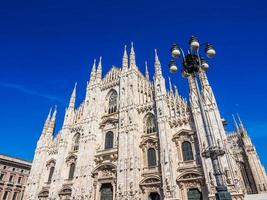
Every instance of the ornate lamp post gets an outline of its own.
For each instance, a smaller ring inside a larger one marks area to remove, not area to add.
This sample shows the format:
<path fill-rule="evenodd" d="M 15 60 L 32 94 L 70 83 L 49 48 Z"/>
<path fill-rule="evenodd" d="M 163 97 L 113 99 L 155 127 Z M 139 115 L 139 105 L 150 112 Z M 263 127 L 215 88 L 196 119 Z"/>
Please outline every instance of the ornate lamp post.
<path fill-rule="evenodd" d="M 216 200 L 231 200 L 231 196 L 226 187 L 223 180 L 221 168 L 219 162 L 219 157 L 224 155 L 225 151 L 219 146 L 214 142 L 213 134 L 208 122 L 207 113 L 206 113 L 202 96 L 200 92 L 198 83 L 199 73 L 202 70 L 206 71 L 209 66 L 207 61 L 200 54 L 199 50 L 203 47 L 207 58 L 212 58 L 215 56 L 216 52 L 212 45 L 208 43 L 200 44 L 196 37 L 192 36 L 189 41 L 190 47 L 186 56 L 182 48 L 177 44 L 173 44 L 171 48 L 171 55 L 173 59 L 170 61 L 169 68 L 170 72 L 173 73 L 177 72 L 178 68 L 176 63 L 179 57 L 182 56 L 182 73 L 184 77 L 192 77 L 194 81 L 196 86 L 198 102 L 199 102 L 201 116 L 203 120 L 204 129 L 208 145 L 208 147 L 202 152 L 202 156 L 206 158 L 210 158 L 211 160 L 215 178 L 216 180 Z"/>

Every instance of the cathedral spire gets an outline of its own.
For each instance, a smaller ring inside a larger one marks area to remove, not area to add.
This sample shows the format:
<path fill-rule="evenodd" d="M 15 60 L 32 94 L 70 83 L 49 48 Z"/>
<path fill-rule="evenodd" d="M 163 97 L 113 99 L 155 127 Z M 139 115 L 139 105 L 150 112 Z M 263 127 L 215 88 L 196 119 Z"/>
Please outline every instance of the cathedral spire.
<path fill-rule="evenodd" d="M 241 119 L 238 113 L 237 112 L 238 122 L 239 120 L 239 125 L 244 136 L 247 136 L 247 133 L 242 121 L 241 120 Z"/>
<path fill-rule="evenodd" d="M 48 130 L 48 134 L 51 135 L 55 134 L 54 133 L 55 127 L 56 118 L 57 110 L 57 105 L 55 105 L 55 108 L 49 124 Z"/>
<path fill-rule="evenodd" d="M 171 94 L 173 94 L 173 90 L 171 81 L 170 77 L 168 77 L 169 81 L 169 89 Z"/>
<path fill-rule="evenodd" d="M 147 61 L 145 61 L 145 71 L 146 69 L 145 73 L 146 79 L 149 80 L 149 76 L 148 65 Z"/>
<path fill-rule="evenodd" d="M 94 61 L 91 72 L 90 77 L 90 82 L 94 82 L 96 77 L 96 59 L 94 59 Z"/>
<path fill-rule="evenodd" d="M 237 131 L 239 131 L 239 127 L 236 121 L 234 114 L 232 114 L 233 119 L 236 130 Z"/>
<path fill-rule="evenodd" d="M 101 80 L 102 78 L 102 56 L 100 56 L 98 65 L 96 74 L 96 78 L 97 80 Z"/>
<path fill-rule="evenodd" d="M 76 92 L 77 82 L 75 82 L 74 88 L 72 93 L 71 96 L 69 104 L 69 108 L 75 108 L 76 96 Z"/>
<path fill-rule="evenodd" d="M 157 50 L 156 48 L 155 51 L 155 64 L 154 62 L 155 70 L 155 77 L 158 77 L 162 75 L 161 64 L 158 57 Z"/>
<path fill-rule="evenodd" d="M 46 119 L 44 125 L 42 133 L 43 135 L 47 130 L 48 129 L 51 118 L 52 107 L 51 107 L 48 114 Z"/>
<path fill-rule="evenodd" d="M 130 57 L 130 69 L 136 68 L 136 65 L 135 54 L 133 42 L 131 42 L 131 46 Z"/>
<path fill-rule="evenodd" d="M 175 97 L 178 97 L 179 95 L 179 93 L 176 85 L 174 85 L 175 91 Z"/>
<path fill-rule="evenodd" d="M 127 47 L 125 44 L 124 49 L 124 50 L 122 62 L 122 69 L 128 69 L 128 56 L 127 51 Z"/>

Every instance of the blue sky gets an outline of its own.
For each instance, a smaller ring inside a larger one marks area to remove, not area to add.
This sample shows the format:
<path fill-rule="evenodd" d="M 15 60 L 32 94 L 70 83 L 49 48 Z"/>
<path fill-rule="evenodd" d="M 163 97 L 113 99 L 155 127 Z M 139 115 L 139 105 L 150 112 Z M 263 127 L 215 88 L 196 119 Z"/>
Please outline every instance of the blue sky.
<path fill-rule="evenodd" d="M 229 121 L 228 130 L 233 130 L 231 113 L 239 113 L 257 149 L 263 164 L 267 166 L 266 144 L 267 124 L 267 99 L 266 78 L 267 66 L 265 62 L 267 55 L 266 45 L 267 23 L 266 1 L 244 1 L 239 0 L 223 1 L 139 1 L 112 0 L 84 1 L 47 1 L 0 1 L 0 87 L 1 91 L 0 96 L 0 130 L 1 134 L 0 147 L 0 152 L 30 160 L 33 158 L 35 146 L 50 107 L 57 104 L 59 112 L 57 122 L 57 131 L 61 126 L 63 117 L 74 83 L 78 81 L 78 103 L 84 98 L 86 82 L 94 59 L 103 56 L 104 72 L 107 72 L 111 65 L 120 66 L 124 43 L 129 46 L 132 40 L 135 45 L 137 63 L 140 69 L 144 72 L 144 61 L 148 61 L 151 78 L 153 72 L 154 48 L 157 48 L 165 77 L 170 76 L 172 80 L 178 87 L 181 94 L 188 97 L 188 86 L 186 80 L 179 75 L 170 75 L 167 66 L 170 58 L 169 53 L 169 47 L 174 41 L 187 48 L 188 38 L 192 35 L 197 35 L 202 42 L 211 41 L 217 49 L 217 57 L 210 62 L 209 79 L 213 87 L 222 116 Z"/>

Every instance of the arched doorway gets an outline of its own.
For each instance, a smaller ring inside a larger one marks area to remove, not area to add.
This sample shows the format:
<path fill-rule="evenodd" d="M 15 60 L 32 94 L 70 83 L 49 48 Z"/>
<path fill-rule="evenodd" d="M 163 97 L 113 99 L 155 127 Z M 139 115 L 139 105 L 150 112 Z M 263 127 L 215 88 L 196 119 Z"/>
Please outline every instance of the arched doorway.
<path fill-rule="evenodd" d="M 111 184 L 112 183 L 106 183 L 102 184 L 100 191 L 101 195 L 101 196 L 100 200 L 113 200 L 113 188 Z"/>
<path fill-rule="evenodd" d="M 150 193 L 148 200 L 160 200 L 160 196 L 157 192 L 154 192 Z"/>
<path fill-rule="evenodd" d="M 188 194 L 187 192 L 188 200 L 202 200 L 202 194 L 198 189 L 194 188 L 195 189 L 189 189 Z"/>

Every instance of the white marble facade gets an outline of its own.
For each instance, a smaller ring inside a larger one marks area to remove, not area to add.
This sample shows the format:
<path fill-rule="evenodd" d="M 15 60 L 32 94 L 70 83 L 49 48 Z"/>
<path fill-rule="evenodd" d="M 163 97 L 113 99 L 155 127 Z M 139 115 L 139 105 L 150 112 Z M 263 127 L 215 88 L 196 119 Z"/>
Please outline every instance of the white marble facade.
<path fill-rule="evenodd" d="M 56 110 L 46 119 L 42 133 L 38 141 L 33 162 L 24 197 L 25 200 L 67 199 L 90 200 L 140 200 L 172 200 L 186 200 L 190 195 L 198 199 L 215 199 L 215 188 L 216 184 L 210 159 L 204 158 L 201 154 L 207 146 L 203 122 L 201 117 L 196 94 L 196 88 L 192 77 L 187 77 L 190 89 L 190 102 L 186 101 L 170 83 L 169 90 L 166 89 L 165 80 L 162 74 L 161 65 L 156 51 L 155 53 L 154 72 L 153 80 L 150 79 L 147 67 L 144 76 L 139 70 L 135 60 L 135 52 L 132 44 L 129 57 L 125 48 L 121 67 L 112 66 L 108 73 L 102 78 L 102 63 L 100 58 L 98 65 L 94 62 L 87 87 L 84 101 L 76 108 L 75 102 L 76 96 L 76 84 L 71 96 L 69 104 L 66 110 L 63 126 L 55 136 L 54 131 L 56 116 Z M 236 131 L 229 134 L 225 132 L 217 104 L 205 71 L 200 73 L 201 92 L 210 127 L 217 145 L 224 149 L 226 153 L 220 160 L 220 166 L 223 172 L 223 179 L 234 199 L 243 199 L 246 193 L 261 193 L 267 191 L 267 181 L 265 169 L 261 164 L 255 149 L 241 121 L 236 126 Z"/>

